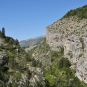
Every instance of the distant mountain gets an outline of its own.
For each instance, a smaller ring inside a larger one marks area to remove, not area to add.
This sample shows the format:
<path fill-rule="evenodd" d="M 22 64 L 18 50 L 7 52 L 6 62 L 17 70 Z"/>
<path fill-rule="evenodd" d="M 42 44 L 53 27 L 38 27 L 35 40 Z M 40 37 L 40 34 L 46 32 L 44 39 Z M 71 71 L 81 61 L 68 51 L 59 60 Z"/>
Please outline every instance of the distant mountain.
<path fill-rule="evenodd" d="M 45 36 L 38 36 L 40 37 L 33 38 L 26 40 L 20 41 L 20 46 L 22 47 L 26 47 L 38 44 L 39 43 L 45 39 Z"/>

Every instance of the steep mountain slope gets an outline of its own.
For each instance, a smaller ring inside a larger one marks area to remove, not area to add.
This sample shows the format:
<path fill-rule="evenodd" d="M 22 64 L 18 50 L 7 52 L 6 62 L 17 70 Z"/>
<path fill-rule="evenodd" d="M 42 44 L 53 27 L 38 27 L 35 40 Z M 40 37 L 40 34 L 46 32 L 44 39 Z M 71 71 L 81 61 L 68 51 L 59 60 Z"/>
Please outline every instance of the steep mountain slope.
<path fill-rule="evenodd" d="M 25 47 L 32 46 L 38 44 L 42 41 L 44 41 L 42 40 L 46 37 L 44 36 L 40 36 L 38 37 L 26 40 L 20 41 L 20 45 L 21 47 Z"/>
<path fill-rule="evenodd" d="M 14 40 L 13 38 L 5 36 L 5 32 L 3 33 L 3 31 L 2 31 L 0 31 L 0 87 L 45 87 L 46 83 L 45 85 L 45 80 L 43 74 L 41 73 L 43 73 L 42 69 L 38 66 L 39 64 L 39 62 L 32 58 L 30 58 L 29 54 L 26 53 L 19 45 L 19 44 L 18 40 Z M 4 32 L 5 30 L 4 28 L 1 30 L 3 30 L 4 29 Z"/>
<path fill-rule="evenodd" d="M 87 18 L 86 20 L 87 14 L 87 6 L 83 6 L 83 7 L 73 10 L 69 11 L 64 17 L 46 28 L 46 41 L 44 41 L 36 47 L 30 51 L 32 57 L 41 62 L 42 62 L 42 65 L 45 70 L 45 80 L 46 78 L 49 86 L 47 87 L 87 87 L 83 83 L 87 84 L 87 66 L 86 68 L 87 62 L 87 43 Z M 68 58 L 69 62 L 70 60 L 71 66 L 67 60 Z M 79 78 L 82 82 L 81 82 L 77 79 Z M 65 61 L 67 62 L 64 62 Z"/>

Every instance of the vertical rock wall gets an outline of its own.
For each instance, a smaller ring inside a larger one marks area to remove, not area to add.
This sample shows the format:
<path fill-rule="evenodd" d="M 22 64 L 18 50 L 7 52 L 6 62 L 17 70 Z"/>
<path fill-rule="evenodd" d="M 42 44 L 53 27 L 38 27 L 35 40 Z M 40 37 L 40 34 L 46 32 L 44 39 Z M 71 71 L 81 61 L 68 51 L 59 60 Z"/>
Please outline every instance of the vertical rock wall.
<path fill-rule="evenodd" d="M 79 19 L 75 17 L 70 17 L 72 18 L 68 18 L 62 19 L 54 23 L 46 28 L 46 41 L 48 45 L 49 43 L 49 47 L 50 46 L 52 50 L 57 51 L 59 51 L 59 47 L 62 47 L 60 46 L 64 47 L 64 54 L 65 58 L 67 58 L 71 61 L 72 65 L 71 67 L 75 69 L 76 69 L 76 76 L 85 83 L 87 83 L 87 19 L 79 20 Z"/>

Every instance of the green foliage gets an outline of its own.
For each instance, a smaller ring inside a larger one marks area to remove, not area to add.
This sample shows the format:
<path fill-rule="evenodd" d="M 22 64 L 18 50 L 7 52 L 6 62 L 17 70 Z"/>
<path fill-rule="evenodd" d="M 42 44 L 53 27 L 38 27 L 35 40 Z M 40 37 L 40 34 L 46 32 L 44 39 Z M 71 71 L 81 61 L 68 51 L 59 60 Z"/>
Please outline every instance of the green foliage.
<path fill-rule="evenodd" d="M 36 59 L 32 58 L 32 66 L 37 67 L 41 67 L 42 65 L 41 61 L 40 63 L 39 60 L 34 60 Z"/>
<path fill-rule="evenodd" d="M 16 82 L 12 82 L 12 87 L 18 87 L 18 84 Z"/>
<path fill-rule="evenodd" d="M 71 64 L 68 59 L 64 58 L 63 58 L 61 59 L 60 59 L 58 68 L 60 69 L 61 68 L 66 67 L 70 67 L 71 65 Z"/>
<path fill-rule="evenodd" d="M 37 66 L 37 62 L 33 57 L 32 65 L 35 67 Z"/>
<path fill-rule="evenodd" d="M 70 10 L 63 18 L 69 17 L 72 16 L 76 16 L 82 19 L 85 18 L 87 18 L 87 5 L 84 6 L 80 8 L 78 8 L 74 10 Z"/>
<path fill-rule="evenodd" d="M 1 34 L 4 39 L 5 37 L 5 28 L 3 26 L 2 30 L 2 34 Z"/>
<path fill-rule="evenodd" d="M 1 32 L 0 30 L 0 36 L 1 38 L 5 38 L 5 28 L 3 27 Z"/>
<path fill-rule="evenodd" d="M 29 54 L 26 54 L 26 61 L 29 61 L 27 62 L 31 61 L 32 61 L 32 60 Z"/>
<path fill-rule="evenodd" d="M 0 30 L 0 38 L 2 36 L 2 32 Z"/>
<path fill-rule="evenodd" d="M 82 48 L 84 51 L 84 42 L 83 38 L 81 38 L 79 39 L 82 44 Z"/>
<path fill-rule="evenodd" d="M 55 84 L 56 80 L 54 76 L 52 75 L 48 75 L 50 74 L 46 73 L 45 76 L 47 80 L 48 78 L 49 82 L 50 87 L 51 87 Z"/>
<path fill-rule="evenodd" d="M 28 78 L 29 80 L 32 74 L 29 69 L 28 71 L 27 69 Z"/>
<path fill-rule="evenodd" d="M 82 57 L 83 54 L 79 54 L 79 57 Z"/>
<path fill-rule="evenodd" d="M 60 51 L 58 52 L 54 51 L 50 51 L 51 61 L 52 63 L 55 59 L 59 58 L 58 59 L 63 55 L 64 55 L 64 48 L 62 47 L 60 47 Z"/>
<path fill-rule="evenodd" d="M 5 28 L 3 27 L 1 32 L 0 30 L 0 37 L 5 39 L 5 42 L 11 44 L 19 45 L 19 43 L 17 39 L 15 40 L 11 37 L 5 36 Z"/>
<path fill-rule="evenodd" d="M 79 39 L 82 44 L 83 42 L 83 38 L 81 38 Z"/>
<path fill-rule="evenodd" d="M 72 52 L 69 52 L 68 54 L 70 57 L 71 59 L 73 56 Z"/>
<path fill-rule="evenodd" d="M 86 87 L 87 85 L 85 86 L 85 84 L 83 84 L 76 76 L 75 78 L 75 74 L 74 70 L 73 70 L 69 68 L 65 67 L 61 69 L 56 70 L 58 68 L 55 67 L 53 65 L 52 69 L 52 73 L 49 72 L 49 70 L 45 72 L 45 76 L 46 82 L 47 87 L 82 87 Z M 53 68 L 54 67 L 55 68 L 55 71 L 53 71 Z M 53 73 L 57 72 L 56 73 L 56 74 Z"/>
<path fill-rule="evenodd" d="M 62 54 L 63 52 L 59 54 L 60 53 L 51 51 L 51 56 L 54 57 L 55 57 L 54 62 L 55 63 L 51 63 L 53 64 L 48 68 L 50 69 L 46 70 L 45 74 L 46 84 L 47 86 L 45 87 L 85 87 L 84 83 L 83 85 L 82 83 L 82 81 L 81 83 L 77 77 L 75 77 L 75 70 L 74 70 L 70 68 L 71 64 L 69 60 L 65 58 L 64 59 Z"/>
<path fill-rule="evenodd" d="M 81 83 L 79 79 L 76 77 L 75 76 L 71 82 L 71 86 L 74 87 L 84 87 Z"/>
<path fill-rule="evenodd" d="M 5 40 L 5 42 L 9 42 L 11 38 L 10 37 L 6 37 Z"/>
<path fill-rule="evenodd" d="M 51 51 L 51 57 L 56 57 L 56 59 L 59 55 L 59 53 L 55 51 Z"/>
<path fill-rule="evenodd" d="M 5 71 L 3 71 L 3 68 L 2 70 L 0 66 L 0 86 L 2 87 L 6 87 L 6 86 L 5 82 L 8 81 L 8 77 L 7 70 Z"/>
<path fill-rule="evenodd" d="M 15 45 L 19 45 L 19 41 L 16 39 L 14 43 Z"/>

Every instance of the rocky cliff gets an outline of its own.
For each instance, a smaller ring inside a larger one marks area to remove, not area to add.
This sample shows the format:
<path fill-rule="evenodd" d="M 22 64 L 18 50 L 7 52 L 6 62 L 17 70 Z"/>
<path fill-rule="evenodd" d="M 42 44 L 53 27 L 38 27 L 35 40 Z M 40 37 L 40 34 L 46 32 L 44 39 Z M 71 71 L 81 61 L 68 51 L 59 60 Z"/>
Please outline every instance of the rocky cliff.
<path fill-rule="evenodd" d="M 87 64 L 87 19 L 85 18 L 81 19 L 77 16 L 72 16 L 64 18 L 63 18 L 54 23 L 46 28 L 46 41 L 48 45 L 49 43 L 49 47 L 50 46 L 52 50 L 57 51 L 59 51 L 61 46 L 62 47 L 64 48 L 64 57 L 70 60 L 72 64 L 72 66 L 71 67 L 76 69 L 76 75 L 79 79 L 85 83 L 87 83 L 87 66 L 86 68 Z"/>

